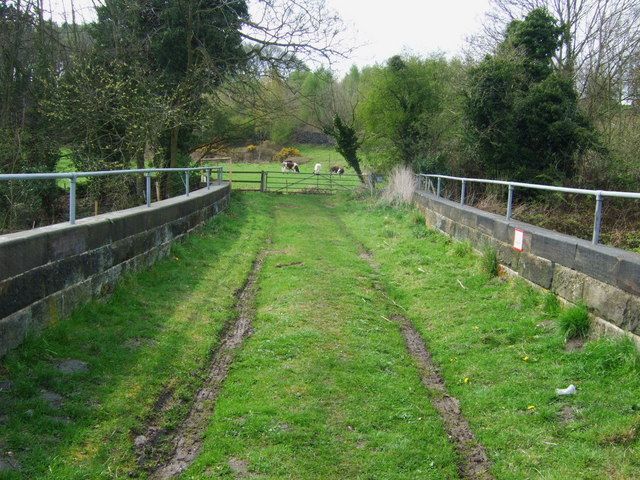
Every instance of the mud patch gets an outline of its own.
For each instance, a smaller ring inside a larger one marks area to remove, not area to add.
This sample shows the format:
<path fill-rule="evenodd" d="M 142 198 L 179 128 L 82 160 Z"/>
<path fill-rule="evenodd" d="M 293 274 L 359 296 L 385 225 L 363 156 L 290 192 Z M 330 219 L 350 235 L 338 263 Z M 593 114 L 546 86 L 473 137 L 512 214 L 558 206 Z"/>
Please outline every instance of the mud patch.
<path fill-rule="evenodd" d="M 89 367 L 87 363 L 79 360 L 73 359 L 63 359 L 55 361 L 55 365 L 57 370 L 65 374 L 69 374 L 80 373 L 89 371 Z"/>
<path fill-rule="evenodd" d="M 176 403 L 173 388 L 165 388 L 159 396 L 152 409 L 153 415 L 147 420 L 144 432 L 133 433 L 134 437 L 133 441 L 138 457 L 138 464 L 143 467 L 157 463 L 157 459 L 162 456 L 163 439 L 166 437 L 167 431 L 160 426 L 161 422 L 165 415 Z"/>
<path fill-rule="evenodd" d="M 232 471 L 236 478 L 244 478 L 248 476 L 249 463 L 245 460 L 234 458 L 230 458 L 228 462 L 229 467 Z"/>
<path fill-rule="evenodd" d="M 62 407 L 63 401 L 63 397 L 57 393 L 43 389 L 40 393 L 40 397 L 44 402 L 48 404 L 50 408 L 54 409 L 58 409 Z"/>
<path fill-rule="evenodd" d="M 156 345 L 156 341 L 152 339 L 144 337 L 133 337 L 128 339 L 124 342 L 124 346 L 128 349 L 133 350 L 143 347 Z"/>
<path fill-rule="evenodd" d="M 20 465 L 11 452 L 6 455 L 0 455 L 0 473 L 7 473 L 12 471 L 16 471 L 20 469 Z"/>
<path fill-rule="evenodd" d="M 574 408 L 570 406 L 564 406 L 558 413 L 559 422 L 562 424 L 568 424 L 576 420 L 576 412 Z"/>
<path fill-rule="evenodd" d="M 295 261 L 297 262 L 284 263 L 280 264 L 276 264 L 276 268 L 282 268 L 298 266 L 304 266 L 305 264 L 306 263 L 299 261 Z"/>
<path fill-rule="evenodd" d="M 362 243 L 358 242 L 358 249 L 359 255 L 358 253 L 359 258 L 367 262 L 376 272 L 379 270 L 380 266 L 374 259 L 373 255 Z"/>
<path fill-rule="evenodd" d="M 257 257 L 244 287 L 239 291 L 236 309 L 238 314 L 237 319 L 223 335 L 219 345 L 212 358 L 208 376 L 202 388 L 197 392 L 195 400 L 187 417 L 182 424 L 176 431 L 171 440 L 173 448 L 169 460 L 162 463 L 150 474 L 149 478 L 156 479 L 167 479 L 176 477 L 189 467 L 200 452 L 203 440 L 202 435 L 214 411 L 217 398 L 223 383 L 228 373 L 236 351 L 241 345 L 243 341 L 251 332 L 251 324 L 254 314 L 254 299 L 257 287 L 257 278 L 268 251 L 262 251 Z M 138 442 L 144 442 L 141 438 L 137 437 Z"/>
<path fill-rule="evenodd" d="M 422 338 L 413 325 L 405 318 L 399 315 L 395 315 L 391 318 L 399 323 L 409 352 L 420 369 L 421 380 L 428 389 L 436 394 L 432 396 L 432 403 L 443 420 L 445 428 L 461 459 L 459 467 L 460 475 L 466 479 L 492 479 L 490 472 L 490 464 L 483 446 L 478 443 L 467 421 L 461 413 L 459 401 L 448 394 L 443 380 Z"/>
<path fill-rule="evenodd" d="M 578 351 L 583 349 L 586 341 L 586 339 L 578 337 L 579 338 L 573 338 L 569 339 L 565 342 L 564 349 L 565 351 L 569 352 Z"/>
<path fill-rule="evenodd" d="M 627 429 L 603 437 L 599 443 L 604 446 L 627 446 L 635 443 L 638 438 L 640 429 L 640 420 L 639 424 L 631 427 Z"/>

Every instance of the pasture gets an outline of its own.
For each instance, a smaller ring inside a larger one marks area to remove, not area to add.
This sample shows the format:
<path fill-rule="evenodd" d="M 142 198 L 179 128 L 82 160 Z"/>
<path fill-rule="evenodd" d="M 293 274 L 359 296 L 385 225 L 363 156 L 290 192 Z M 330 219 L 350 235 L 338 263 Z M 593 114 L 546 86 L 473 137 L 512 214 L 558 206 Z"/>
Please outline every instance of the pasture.
<path fill-rule="evenodd" d="M 223 163 L 225 170 L 223 179 L 232 181 L 233 190 L 259 190 L 261 185 L 261 171 L 269 172 L 268 184 L 269 190 L 278 192 L 303 190 L 310 191 L 319 191 L 324 189 L 339 190 L 349 190 L 361 184 L 353 170 L 347 166 L 343 158 L 331 146 L 295 145 L 304 157 L 294 159 L 299 165 L 300 173 L 288 172 L 282 174 L 282 163 L 277 161 L 250 163 L 231 161 Z M 344 175 L 328 177 L 330 166 L 338 166 L 347 167 Z M 313 176 L 315 163 L 319 163 L 322 165 L 320 178 Z"/>
<path fill-rule="evenodd" d="M 197 405 L 206 413 L 195 434 L 198 455 L 180 471 L 180 478 L 411 479 L 497 478 L 501 479 L 636 478 L 640 467 L 638 436 L 640 431 L 640 363 L 633 345 L 618 340 L 592 340 L 569 350 L 558 326 L 562 310 L 553 297 L 541 294 L 517 279 L 490 276 L 469 244 L 456 243 L 426 227 L 418 211 L 408 207 L 393 207 L 352 194 L 283 196 L 234 191 L 230 209 L 172 250 L 172 255 L 148 271 L 128 276 L 109 299 L 84 306 L 69 319 L 53 324 L 0 362 L 0 465 L 13 465 L 0 473 L 9 479 L 154 478 L 171 457 L 177 437 L 191 435 L 183 428 Z M 441 398 L 456 398 L 460 416 L 475 437 L 470 447 L 450 432 L 450 419 L 438 407 Z M 488 469 L 474 478 L 467 474 L 472 446 L 484 448 Z M 250 321 L 250 335 L 228 352 L 224 343 L 241 318 Z M 407 330 L 430 351 L 431 363 L 420 363 L 407 339 Z M 229 355 L 225 380 L 214 384 L 211 374 L 221 352 Z M 84 361 L 87 368 L 74 373 L 59 370 L 63 358 Z M 554 388 L 577 384 L 577 395 L 558 398 Z M 197 398 L 203 386 L 214 386 L 212 398 L 201 404 Z M 427 382 L 436 375 L 441 386 Z"/>

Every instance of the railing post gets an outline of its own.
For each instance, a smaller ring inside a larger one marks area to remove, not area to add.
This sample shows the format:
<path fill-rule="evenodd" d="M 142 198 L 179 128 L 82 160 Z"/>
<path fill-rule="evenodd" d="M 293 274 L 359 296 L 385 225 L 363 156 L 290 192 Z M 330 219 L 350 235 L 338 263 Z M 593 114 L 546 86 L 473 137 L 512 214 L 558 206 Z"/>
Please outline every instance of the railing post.
<path fill-rule="evenodd" d="M 260 190 L 260 191 L 264 193 L 266 188 L 265 185 L 265 170 L 261 171 Z"/>
<path fill-rule="evenodd" d="M 438 177 L 437 180 L 437 187 L 436 196 L 439 197 L 441 196 L 441 177 Z"/>
<path fill-rule="evenodd" d="M 206 187 L 208 191 L 210 189 L 211 177 L 211 170 L 212 169 L 209 168 L 205 169 L 206 175 Z"/>
<path fill-rule="evenodd" d="M 223 167 L 218 167 L 217 170 L 217 181 L 218 183 L 222 183 L 223 179 Z"/>
<path fill-rule="evenodd" d="M 188 196 L 189 196 L 190 191 L 189 188 L 189 171 L 186 171 L 185 174 L 185 195 Z"/>
<path fill-rule="evenodd" d="M 145 174 L 146 190 L 146 204 L 148 208 L 149 206 L 150 208 L 152 199 L 151 198 L 151 175 L 148 173 Z"/>
<path fill-rule="evenodd" d="M 70 177 L 70 181 L 69 204 L 69 221 L 71 225 L 75 224 L 76 220 L 76 192 L 77 178 L 75 175 Z"/>
<path fill-rule="evenodd" d="M 596 203 L 595 210 L 593 231 L 592 242 L 595 246 L 599 243 L 601 230 L 602 212 L 603 199 L 602 192 L 598 191 L 596 195 Z"/>
<path fill-rule="evenodd" d="M 461 190 L 460 205 L 464 205 L 465 204 L 466 186 L 466 181 L 462 179 Z"/>
<path fill-rule="evenodd" d="M 506 219 L 509 220 L 511 219 L 512 213 L 513 196 L 514 186 L 510 184 L 509 183 L 508 190 L 508 197 L 507 206 Z"/>

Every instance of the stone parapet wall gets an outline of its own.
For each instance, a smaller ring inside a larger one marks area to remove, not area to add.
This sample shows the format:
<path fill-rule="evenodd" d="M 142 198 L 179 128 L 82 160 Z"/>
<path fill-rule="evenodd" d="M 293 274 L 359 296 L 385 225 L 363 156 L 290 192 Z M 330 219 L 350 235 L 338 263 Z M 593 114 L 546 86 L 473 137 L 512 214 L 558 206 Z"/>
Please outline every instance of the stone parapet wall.
<path fill-rule="evenodd" d="M 424 213 L 428 224 L 450 236 L 459 240 L 469 240 L 477 249 L 483 245 L 491 245 L 496 249 L 500 263 L 536 285 L 553 292 L 566 301 L 573 303 L 584 302 L 594 315 L 610 325 L 601 325 L 606 330 L 627 332 L 634 335 L 637 344 L 640 336 L 640 255 L 630 252 L 601 245 L 593 245 L 591 242 L 537 227 L 456 203 L 422 192 L 415 194 L 415 201 Z M 513 248 L 515 229 L 524 231 L 523 251 L 519 252 Z"/>
<path fill-rule="evenodd" d="M 79 220 L 75 225 L 61 224 L 0 236 L 0 356 L 21 343 L 27 334 L 38 330 L 47 323 L 67 316 L 76 308 L 93 298 L 104 296 L 112 291 L 120 276 L 127 272 L 149 267 L 158 259 L 168 255 L 172 243 L 226 208 L 229 202 L 230 186 L 226 183 L 190 193 L 189 197 L 181 196 L 155 203 L 150 207 L 142 206 Z"/>

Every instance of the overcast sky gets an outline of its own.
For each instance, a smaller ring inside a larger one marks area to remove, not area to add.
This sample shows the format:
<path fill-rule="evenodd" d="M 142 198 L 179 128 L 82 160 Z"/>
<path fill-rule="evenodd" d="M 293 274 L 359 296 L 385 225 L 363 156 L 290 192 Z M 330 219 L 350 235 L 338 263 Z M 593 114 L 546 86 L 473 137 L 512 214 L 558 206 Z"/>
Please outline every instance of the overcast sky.
<path fill-rule="evenodd" d="M 339 61 L 334 67 L 343 74 L 353 64 L 361 66 L 384 61 L 392 55 L 405 52 L 424 56 L 439 51 L 449 56 L 459 54 L 464 44 L 465 37 L 479 30 L 483 15 L 488 8 L 489 0 L 395 0 L 380 2 L 369 0 L 326 0 L 328 5 L 339 13 L 348 28 L 348 37 L 353 38 L 356 44 L 360 46 L 349 59 Z M 72 0 L 77 10 L 77 22 L 94 20 L 92 0 Z M 56 13 L 54 18 L 59 21 L 63 19 L 63 12 L 70 12 L 71 0 L 45 0 L 45 5 L 49 2 Z"/>
<path fill-rule="evenodd" d="M 365 44 L 353 54 L 351 61 L 341 62 L 339 70 L 346 70 L 344 63 L 354 63 L 359 66 L 383 62 L 392 55 L 404 52 L 414 53 L 422 56 L 439 51 L 450 57 L 460 53 L 466 37 L 480 30 L 482 18 L 489 5 L 489 0 L 394 0 L 382 2 L 367 0 L 326 0 L 339 13 L 357 39 L 358 44 Z"/>

